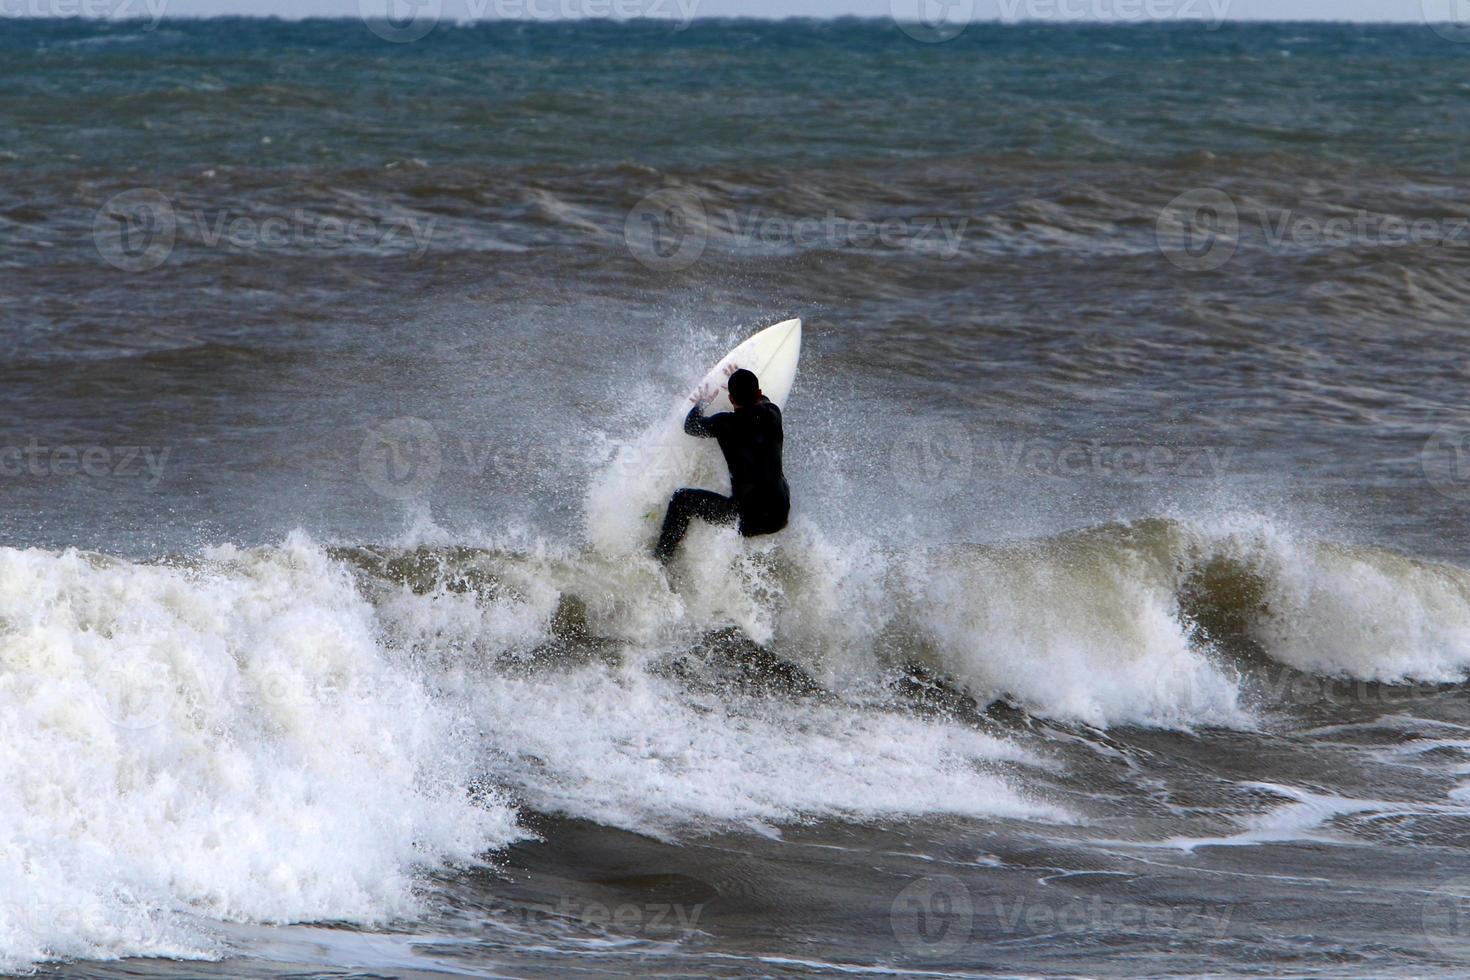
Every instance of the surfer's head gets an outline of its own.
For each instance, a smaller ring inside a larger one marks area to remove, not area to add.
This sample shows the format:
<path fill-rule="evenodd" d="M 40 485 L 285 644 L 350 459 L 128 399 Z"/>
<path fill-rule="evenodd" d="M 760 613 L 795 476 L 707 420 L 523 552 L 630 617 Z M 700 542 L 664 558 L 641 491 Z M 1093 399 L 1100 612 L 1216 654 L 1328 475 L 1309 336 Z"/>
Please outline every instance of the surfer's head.
<path fill-rule="evenodd" d="M 740 369 L 731 374 L 728 381 L 728 392 L 731 403 L 736 407 L 740 407 L 755 404 L 759 399 L 761 394 L 757 377 L 753 372 L 745 369 Z"/>

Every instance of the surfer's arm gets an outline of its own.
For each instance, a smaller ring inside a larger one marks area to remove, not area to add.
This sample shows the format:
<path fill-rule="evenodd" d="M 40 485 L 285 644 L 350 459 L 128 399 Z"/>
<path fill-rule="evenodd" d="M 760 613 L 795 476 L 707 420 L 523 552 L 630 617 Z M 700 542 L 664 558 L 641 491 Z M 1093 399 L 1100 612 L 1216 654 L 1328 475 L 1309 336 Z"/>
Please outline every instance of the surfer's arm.
<path fill-rule="evenodd" d="M 714 436 L 710 423 L 712 419 L 703 415 L 700 404 L 696 403 L 686 417 L 684 424 L 684 431 L 689 435 L 702 438 L 710 438 Z"/>
<path fill-rule="evenodd" d="M 684 424 L 684 431 L 689 435 L 702 438 L 718 438 L 723 423 L 733 415 L 728 412 L 717 413 L 709 416 L 703 415 L 701 404 L 696 404 L 687 415 Z"/>

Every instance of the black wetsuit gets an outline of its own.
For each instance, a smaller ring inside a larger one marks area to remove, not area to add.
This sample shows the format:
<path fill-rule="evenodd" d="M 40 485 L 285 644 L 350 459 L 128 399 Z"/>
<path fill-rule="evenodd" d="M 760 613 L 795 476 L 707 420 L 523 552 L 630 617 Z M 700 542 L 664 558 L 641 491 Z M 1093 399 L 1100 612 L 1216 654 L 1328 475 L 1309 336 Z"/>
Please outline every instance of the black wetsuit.
<path fill-rule="evenodd" d="M 695 515 L 713 523 L 730 524 L 738 519 L 740 533 L 746 537 L 774 533 L 785 528 L 789 510 L 789 489 L 783 474 L 781 460 L 783 437 L 780 409 L 764 397 L 756 404 L 705 417 L 697 404 L 686 417 L 683 429 L 692 436 L 717 439 L 730 469 L 733 495 L 726 497 L 710 491 L 684 488 L 672 496 L 655 554 L 662 561 L 669 560 Z"/>

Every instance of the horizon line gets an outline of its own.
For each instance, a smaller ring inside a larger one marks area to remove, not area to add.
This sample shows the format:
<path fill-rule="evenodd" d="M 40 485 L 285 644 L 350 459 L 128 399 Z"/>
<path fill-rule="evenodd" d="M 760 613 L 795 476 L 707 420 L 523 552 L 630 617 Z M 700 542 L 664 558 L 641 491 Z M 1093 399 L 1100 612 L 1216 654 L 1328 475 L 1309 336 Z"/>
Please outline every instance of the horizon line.
<path fill-rule="evenodd" d="M 1185 24 L 1242 25 L 1364 26 L 1403 27 L 1459 23 L 1453 20 L 1431 21 L 1423 17 L 1407 16 L 1401 19 L 1320 17 L 1242 18 L 1209 15 L 1156 18 L 1036 18 L 1009 18 L 1003 15 L 968 19 L 968 26 L 1135 27 Z M 464 17 L 440 16 L 439 23 L 457 26 L 485 24 L 548 24 L 589 22 L 619 24 L 645 22 L 709 22 L 754 21 L 771 23 L 851 21 L 893 23 L 918 23 L 885 15 L 838 13 L 773 15 L 757 14 L 616 17 L 612 16 L 500 17 Z M 223 12 L 166 14 L 154 19 L 143 13 L 136 16 L 85 15 L 54 16 L 24 13 L 0 13 L 0 21 L 127 24 L 142 21 L 157 25 L 173 21 L 244 20 L 295 23 L 313 21 L 358 23 L 382 18 L 348 14 L 314 14 L 298 16 L 276 13 Z"/>

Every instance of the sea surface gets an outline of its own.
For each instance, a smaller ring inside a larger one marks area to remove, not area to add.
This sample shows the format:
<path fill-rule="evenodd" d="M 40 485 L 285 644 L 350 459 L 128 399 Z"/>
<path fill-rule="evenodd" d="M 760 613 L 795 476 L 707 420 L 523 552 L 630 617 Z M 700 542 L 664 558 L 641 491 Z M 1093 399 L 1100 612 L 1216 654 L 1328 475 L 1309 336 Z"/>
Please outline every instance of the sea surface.
<path fill-rule="evenodd" d="M 4 18 L 0 31 L 0 971 L 70 977 L 629 976 L 1464 977 L 1470 970 L 1470 145 L 1470 46 L 1427 26 L 1137 24 L 1095 27 L 976 23 L 944 42 L 884 20 L 440 24 L 419 40 L 392 42 L 360 20 L 100 22 Z M 646 557 L 665 493 L 694 476 L 720 490 L 720 469 L 669 427 L 695 379 L 747 334 L 792 315 L 805 319 L 802 367 L 784 412 L 792 526 L 760 541 L 700 525 L 667 573 Z"/>

